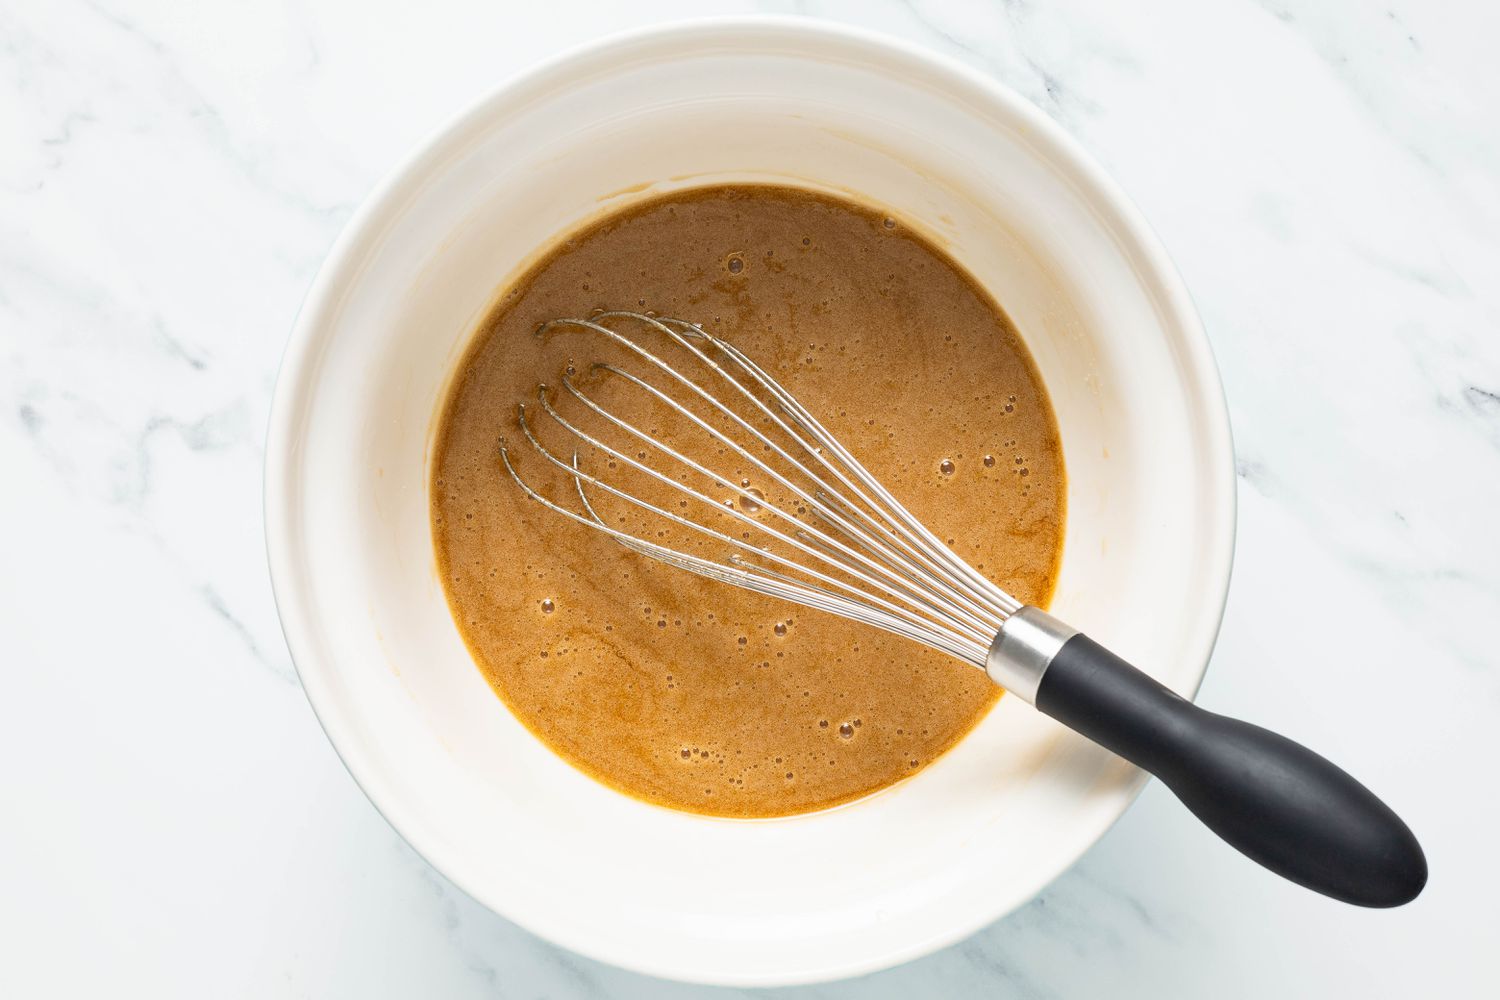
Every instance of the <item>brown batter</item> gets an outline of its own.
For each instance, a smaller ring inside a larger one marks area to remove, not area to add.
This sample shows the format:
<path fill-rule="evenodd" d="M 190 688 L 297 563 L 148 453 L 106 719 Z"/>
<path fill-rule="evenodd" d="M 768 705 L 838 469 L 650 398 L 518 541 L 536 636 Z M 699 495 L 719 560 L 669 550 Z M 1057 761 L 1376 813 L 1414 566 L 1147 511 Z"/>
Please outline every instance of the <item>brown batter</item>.
<path fill-rule="evenodd" d="M 431 503 L 437 559 L 455 620 L 483 673 L 516 716 L 561 757 L 612 787 L 659 805 L 716 815 L 761 818 L 815 810 L 866 795 L 915 773 L 961 739 L 995 703 L 998 690 L 976 669 L 887 633 L 709 581 L 645 559 L 525 498 L 498 460 L 497 439 L 516 441 L 516 402 L 534 403 L 538 382 L 552 383 L 591 341 L 532 335 L 540 321 L 601 308 L 636 308 L 697 321 L 746 352 L 786 386 L 914 513 L 984 573 L 1019 599 L 1045 605 L 1051 593 L 1063 532 L 1064 476 L 1055 420 L 1037 373 L 1003 311 L 938 249 L 892 221 L 856 204 L 777 187 L 706 188 L 653 200 L 576 234 L 534 266 L 483 322 L 446 403 L 433 468 Z M 572 486 L 524 446 L 511 450 L 529 483 L 564 500 Z"/>

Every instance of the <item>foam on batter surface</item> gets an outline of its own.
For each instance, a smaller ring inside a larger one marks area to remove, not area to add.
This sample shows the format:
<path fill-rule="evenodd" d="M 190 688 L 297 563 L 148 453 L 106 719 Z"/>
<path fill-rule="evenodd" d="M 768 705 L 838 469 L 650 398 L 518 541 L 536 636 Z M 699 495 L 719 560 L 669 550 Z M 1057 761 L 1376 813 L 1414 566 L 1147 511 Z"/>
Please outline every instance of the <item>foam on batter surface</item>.
<path fill-rule="evenodd" d="M 694 321 L 739 347 L 785 385 L 918 517 L 997 584 L 1024 601 L 1045 605 L 1052 590 L 1063 534 L 1065 483 L 1056 423 L 1043 386 L 1023 344 L 1001 308 L 940 250 L 877 211 L 848 202 L 775 187 L 739 186 L 696 190 L 652 200 L 573 235 L 542 259 L 503 298 L 479 329 L 445 406 L 432 469 L 431 512 L 438 563 L 454 618 L 478 666 L 511 711 L 560 757 L 615 789 L 663 806 L 724 816 L 767 817 L 810 811 L 857 798 L 913 775 L 959 741 L 995 703 L 998 692 L 981 671 L 894 635 L 703 579 L 651 561 L 526 499 L 499 462 L 497 440 L 517 438 L 515 404 L 535 400 L 538 382 L 554 383 L 582 348 L 578 338 L 533 336 L 540 321 L 605 308 L 640 309 Z M 566 476 L 513 446 L 527 480 L 557 497 L 573 489 Z"/>

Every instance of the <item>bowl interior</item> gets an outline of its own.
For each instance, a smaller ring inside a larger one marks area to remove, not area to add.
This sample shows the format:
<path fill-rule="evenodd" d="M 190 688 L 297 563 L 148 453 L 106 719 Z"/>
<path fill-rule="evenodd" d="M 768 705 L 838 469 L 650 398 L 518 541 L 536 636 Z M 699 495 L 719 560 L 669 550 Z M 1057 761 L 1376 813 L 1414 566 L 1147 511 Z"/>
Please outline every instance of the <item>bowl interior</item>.
<path fill-rule="evenodd" d="M 267 468 L 268 533 L 279 607 L 306 690 L 335 745 L 373 801 L 422 854 L 474 897 L 540 934 L 594 957 L 665 976 L 722 983 L 771 984 L 837 977 L 896 963 L 962 936 L 1022 903 L 1087 849 L 1140 787 L 1135 772 L 1009 697 L 954 751 L 908 783 L 827 813 L 774 821 L 722 821 L 645 806 L 596 784 L 553 756 L 511 716 L 475 669 L 451 621 L 432 556 L 426 476 L 436 417 L 451 370 L 495 294 L 543 247 L 591 218 L 668 189 L 725 181 L 769 181 L 852 195 L 927 233 L 989 287 L 1017 324 L 1045 378 L 1060 424 L 1069 479 L 1069 519 L 1055 611 L 1184 693 L 1196 690 L 1220 619 L 1231 542 L 1232 468 L 1218 382 L 1191 309 L 1162 253 L 1108 186 L 1035 111 L 986 82 L 931 58 L 843 31 L 765 22 L 656 30 L 570 57 L 502 90 L 441 134 L 377 193 L 338 245 L 302 314 L 278 389 Z"/>

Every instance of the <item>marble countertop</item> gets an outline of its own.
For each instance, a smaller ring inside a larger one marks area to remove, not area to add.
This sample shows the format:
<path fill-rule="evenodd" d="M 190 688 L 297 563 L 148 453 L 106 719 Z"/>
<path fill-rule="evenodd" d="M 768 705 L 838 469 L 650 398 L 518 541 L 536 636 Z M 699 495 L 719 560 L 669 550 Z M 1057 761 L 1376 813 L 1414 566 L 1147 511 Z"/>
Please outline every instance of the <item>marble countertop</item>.
<path fill-rule="evenodd" d="M 435 126 L 499 81 L 566 46 L 630 25 L 712 12 L 792 11 L 880 28 L 965 60 L 1015 87 L 1076 136 L 1138 202 L 1175 257 L 1201 309 L 1227 385 L 1239 460 L 1239 547 L 1225 625 L 1200 703 L 1270 724 L 1349 764 L 1405 815 L 1427 846 L 1432 883 L 1417 903 L 1389 913 L 1348 909 L 1266 876 L 1197 826 L 1156 782 L 1101 843 L 1029 905 L 955 947 L 867 979 L 783 992 L 804 997 L 1500 996 L 1496 767 L 1500 758 L 1500 232 L 1500 14 L 1486 3 L 1248 2 L 766 2 L 279 4 L 0 1 L 0 802 L 0 996 L 697 998 L 719 992 L 640 977 L 562 951 L 480 908 L 429 868 L 375 813 L 327 744 L 300 690 L 278 628 L 263 557 L 260 490 L 263 433 L 279 355 L 302 296 L 334 236 L 378 178 Z"/>

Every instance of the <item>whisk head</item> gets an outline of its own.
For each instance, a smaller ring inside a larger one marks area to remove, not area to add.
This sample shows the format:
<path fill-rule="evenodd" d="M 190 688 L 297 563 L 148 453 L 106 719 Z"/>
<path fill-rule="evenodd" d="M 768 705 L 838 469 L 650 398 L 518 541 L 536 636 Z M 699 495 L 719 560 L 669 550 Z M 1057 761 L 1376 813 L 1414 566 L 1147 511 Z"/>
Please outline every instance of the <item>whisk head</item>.
<path fill-rule="evenodd" d="M 610 536 L 639 554 L 701 576 L 885 629 L 984 668 L 987 652 L 1005 620 L 1022 605 L 957 556 L 914 516 L 772 376 L 731 344 L 690 322 L 627 310 L 544 322 L 536 335 L 581 334 L 602 358 L 579 367 L 569 363 L 558 389 L 540 384 L 535 408 L 518 405 L 518 425 L 526 444 L 574 485 L 565 495 L 551 498 L 527 483 L 503 438 L 499 450 L 506 469 L 526 495 L 558 514 Z"/>

